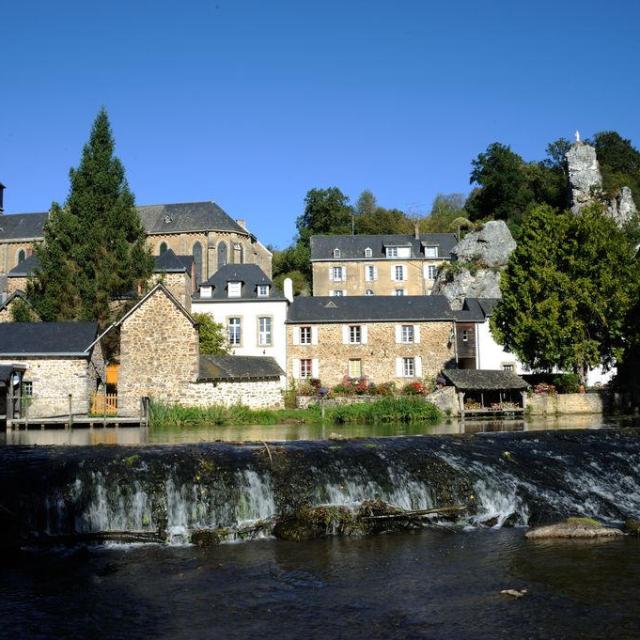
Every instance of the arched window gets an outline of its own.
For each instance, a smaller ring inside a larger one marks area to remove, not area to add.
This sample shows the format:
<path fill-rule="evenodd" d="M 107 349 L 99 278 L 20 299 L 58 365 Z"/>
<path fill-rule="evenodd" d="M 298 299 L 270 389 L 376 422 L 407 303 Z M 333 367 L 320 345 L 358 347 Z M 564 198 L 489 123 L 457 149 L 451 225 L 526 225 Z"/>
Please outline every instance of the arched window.
<path fill-rule="evenodd" d="M 335 258 L 339 258 L 341 257 L 341 253 L 340 249 L 336 248 L 333 251 L 333 257 Z"/>
<path fill-rule="evenodd" d="M 228 260 L 227 253 L 227 246 L 225 242 L 222 241 L 218 243 L 218 269 L 227 264 Z"/>
<path fill-rule="evenodd" d="M 162 242 L 160 245 L 159 251 L 160 255 L 161 255 L 167 251 L 168 246 L 167 246 L 166 242 Z"/>
<path fill-rule="evenodd" d="M 372 257 L 372 249 L 368 247 L 364 250 L 365 257 L 369 258 Z"/>
<path fill-rule="evenodd" d="M 26 258 L 26 253 L 24 249 L 20 249 L 17 255 L 17 264 L 19 264 L 25 260 Z"/>
<path fill-rule="evenodd" d="M 202 280 L 203 275 L 202 271 L 203 263 L 202 257 L 203 255 L 202 246 L 199 241 L 193 244 L 192 255 L 194 259 L 195 269 L 196 286 L 199 286 Z"/>

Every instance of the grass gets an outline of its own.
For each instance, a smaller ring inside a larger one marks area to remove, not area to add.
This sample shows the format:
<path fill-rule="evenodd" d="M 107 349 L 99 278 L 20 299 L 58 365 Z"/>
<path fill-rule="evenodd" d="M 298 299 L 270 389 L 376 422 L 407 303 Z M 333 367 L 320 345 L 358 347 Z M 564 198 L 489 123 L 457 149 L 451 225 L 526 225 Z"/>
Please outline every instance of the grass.
<path fill-rule="evenodd" d="M 322 422 L 321 409 L 317 406 L 312 406 L 306 409 L 253 409 L 240 405 L 229 407 L 218 405 L 206 407 L 183 407 L 152 402 L 150 409 L 150 424 L 152 428 L 183 427 L 206 425 L 267 425 L 293 423 L 305 424 Z M 337 424 L 375 424 L 393 422 L 409 423 L 414 422 L 436 423 L 442 419 L 442 413 L 434 405 L 419 398 L 401 397 L 399 398 L 383 398 L 374 402 L 336 406 L 327 406 L 325 412 L 325 421 Z"/>

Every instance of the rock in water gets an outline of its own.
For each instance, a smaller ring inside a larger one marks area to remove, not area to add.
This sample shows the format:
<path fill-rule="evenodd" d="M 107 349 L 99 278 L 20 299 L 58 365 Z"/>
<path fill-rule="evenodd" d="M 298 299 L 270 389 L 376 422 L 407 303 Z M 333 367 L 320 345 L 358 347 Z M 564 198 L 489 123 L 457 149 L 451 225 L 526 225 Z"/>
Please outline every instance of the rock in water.
<path fill-rule="evenodd" d="M 578 517 L 576 518 L 569 518 L 563 522 L 552 525 L 544 526 L 535 528 L 527 532 L 525 537 L 531 539 L 583 539 L 610 538 L 624 535 L 622 531 L 618 529 L 605 526 L 591 518 L 586 518 Z"/>
<path fill-rule="evenodd" d="M 467 234 L 452 250 L 453 262 L 452 268 L 442 270 L 437 277 L 432 290 L 433 294 L 446 295 L 453 309 L 461 309 L 465 297 L 500 298 L 500 273 L 506 266 L 516 244 L 505 222 L 501 221 L 490 221 L 485 224 L 481 230 Z"/>

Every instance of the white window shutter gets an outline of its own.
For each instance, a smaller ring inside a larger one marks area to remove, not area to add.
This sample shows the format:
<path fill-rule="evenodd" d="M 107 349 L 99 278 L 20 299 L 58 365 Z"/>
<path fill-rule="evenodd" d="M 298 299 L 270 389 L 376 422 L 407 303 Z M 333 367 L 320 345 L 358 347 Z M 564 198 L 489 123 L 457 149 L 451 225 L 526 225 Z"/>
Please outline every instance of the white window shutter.
<path fill-rule="evenodd" d="M 420 378 L 422 378 L 422 359 L 420 356 L 416 356 L 414 360 L 415 364 L 415 377 Z"/>
<path fill-rule="evenodd" d="M 292 370 L 294 379 L 299 379 L 300 377 L 300 360 L 298 359 L 293 359 L 292 362 Z"/>
<path fill-rule="evenodd" d="M 402 325 L 395 325 L 395 340 L 396 344 L 398 344 L 402 343 Z"/>
<path fill-rule="evenodd" d="M 367 344 L 368 340 L 368 326 L 366 325 L 362 325 L 361 330 L 361 343 L 363 344 Z"/>
<path fill-rule="evenodd" d="M 378 270 L 377 266 L 374 266 L 373 271 L 373 280 L 377 280 L 378 274 Z"/>
<path fill-rule="evenodd" d="M 300 344 L 300 338 L 301 328 L 299 327 L 293 327 L 293 345 L 296 346 Z"/>
<path fill-rule="evenodd" d="M 396 281 L 395 274 L 395 267 L 393 266 L 391 266 L 391 279 L 392 281 Z"/>
<path fill-rule="evenodd" d="M 312 345 L 317 345 L 318 343 L 318 327 L 316 326 L 312 326 L 311 329 L 311 339 Z"/>
<path fill-rule="evenodd" d="M 421 336 L 420 335 L 420 326 L 418 325 L 414 325 L 414 342 L 419 345 Z"/>
<path fill-rule="evenodd" d="M 318 358 L 313 358 L 312 361 L 312 378 L 318 379 L 319 377 L 319 362 Z"/>
<path fill-rule="evenodd" d="M 334 280 L 333 275 L 334 272 L 332 267 L 329 267 L 329 280 L 332 281 Z"/>
<path fill-rule="evenodd" d="M 370 281 L 369 272 L 369 267 L 367 266 L 364 267 L 365 273 L 365 281 Z"/>
<path fill-rule="evenodd" d="M 396 377 L 403 377 L 403 360 L 401 357 L 397 357 L 395 360 Z"/>
<path fill-rule="evenodd" d="M 349 326 L 347 325 L 342 325 L 342 338 L 343 344 L 349 344 Z"/>

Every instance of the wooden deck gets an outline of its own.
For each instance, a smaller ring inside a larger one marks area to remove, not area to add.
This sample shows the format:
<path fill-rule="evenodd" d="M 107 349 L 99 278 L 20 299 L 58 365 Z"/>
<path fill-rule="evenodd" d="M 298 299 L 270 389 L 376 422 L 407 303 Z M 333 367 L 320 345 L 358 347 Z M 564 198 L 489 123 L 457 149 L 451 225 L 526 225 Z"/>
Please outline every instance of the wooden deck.
<path fill-rule="evenodd" d="M 83 429 L 133 427 L 144 427 L 148 426 L 148 421 L 146 417 L 142 416 L 129 417 L 107 416 L 74 416 L 70 420 L 70 416 L 49 417 L 25 419 L 14 419 L 7 423 L 7 431 L 58 429 Z"/>

